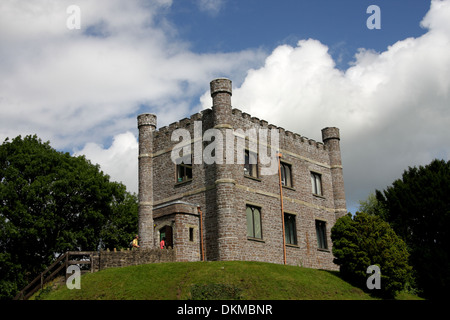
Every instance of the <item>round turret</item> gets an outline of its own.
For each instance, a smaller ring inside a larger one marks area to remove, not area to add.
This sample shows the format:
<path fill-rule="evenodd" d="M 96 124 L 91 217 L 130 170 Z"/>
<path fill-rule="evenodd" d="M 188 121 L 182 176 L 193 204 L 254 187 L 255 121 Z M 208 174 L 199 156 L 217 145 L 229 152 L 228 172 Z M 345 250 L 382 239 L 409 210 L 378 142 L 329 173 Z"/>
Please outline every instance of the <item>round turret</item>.
<path fill-rule="evenodd" d="M 144 113 L 146 114 L 140 114 L 137 119 L 138 121 L 138 128 L 142 126 L 152 126 L 156 128 L 157 119 L 156 115 L 148 113 Z"/>
<path fill-rule="evenodd" d="M 231 106 L 232 86 L 232 81 L 228 79 L 224 78 L 221 78 L 213 80 L 210 83 L 210 88 L 211 96 L 213 99 L 213 106 L 222 105 L 224 105 Z"/>

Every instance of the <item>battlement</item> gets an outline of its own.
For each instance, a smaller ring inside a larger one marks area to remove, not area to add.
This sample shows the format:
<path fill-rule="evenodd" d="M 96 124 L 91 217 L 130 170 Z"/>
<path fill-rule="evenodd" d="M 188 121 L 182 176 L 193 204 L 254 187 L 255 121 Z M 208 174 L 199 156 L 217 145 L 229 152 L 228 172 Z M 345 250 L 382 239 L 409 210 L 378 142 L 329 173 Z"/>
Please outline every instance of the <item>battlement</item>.
<path fill-rule="evenodd" d="M 155 131 L 155 137 L 159 136 L 168 135 L 172 133 L 175 129 L 178 129 L 183 128 L 189 130 L 190 127 L 194 128 L 193 127 L 195 121 L 202 121 L 213 111 L 210 109 L 206 109 L 192 115 L 188 118 L 184 118 L 178 121 L 172 123 L 167 126 L 164 126 Z"/>
<path fill-rule="evenodd" d="M 326 128 L 322 129 L 323 142 L 319 142 L 270 123 L 264 119 L 260 119 L 236 108 L 231 108 L 232 83 L 231 80 L 224 78 L 219 78 L 210 82 L 210 89 L 213 102 L 213 108 L 206 109 L 192 115 L 188 118 L 184 118 L 178 121 L 172 123 L 167 126 L 162 127 L 155 131 L 155 137 L 160 137 L 166 135 L 170 135 L 174 130 L 182 128 L 189 130 L 192 128 L 195 121 L 200 121 L 204 122 L 211 119 L 210 117 L 214 115 L 214 106 L 229 106 L 231 109 L 231 118 L 227 122 L 231 124 L 234 129 L 240 128 L 243 129 L 251 127 L 258 129 L 278 129 L 281 139 L 286 139 L 295 143 L 310 145 L 322 150 L 328 150 L 325 141 L 329 139 L 335 138 L 339 139 L 339 128 Z M 149 114 L 138 116 L 143 118 L 138 118 L 138 126 L 147 124 L 156 126 L 156 116 Z M 203 128 L 209 128 L 203 125 Z"/>
<path fill-rule="evenodd" d="M 273 124 L 271 124 L 267 121 L 253 116 L 236 108 L 233 108 L 232 111 L 233 116 L 235 116 L 235 120 L 239 121 L 239 118 L 243 119 L 243 120 L 253 124 L 259 128 L 264 129 L 277 129 L 280 135 L 280 139 L 284 137 L 298 143 L 306 143 L 315 146 L 319 149 L 325 150 L 326 146 L 321 142 L 317 142 L 314 140 L 293 132 L 282 127 L 277 126 Z"/>
<path fill-rule="evenodd" d="M 267 121 L 253 116 L 236 108 L 232 108 L 232 114 L 233 118 L 231 123 L 238 123 L 242 121 L 246 122 L 254 127 L 264 129 L 277 129 L 281 138 L 289 139 L 296 143 L 302 143 L 314 146 L 318 149 L 326 150 L 326 145 L 322 142 L 316 141 L 281 127 L 271 124 Z M 178 121 L 172 123 L 167 126 L 162 127 L 155 131 L 155 136 L 157 137 L 171 134 L 174 130 L 182 128 L 189 130 L 190 127 L 193 127 L 195 121 L 203 121 L 214 112 L 211 108 L 200 111 L 192 115 L 188 118 L 184 118 Z M 336 128 L 324 128 L 324 141 L 331 138 L 336 137 Z M 337 132 L 337 136 L 339 139 L 339 129 Z M 237 129 L 240 126 L 232 126 Z"/>

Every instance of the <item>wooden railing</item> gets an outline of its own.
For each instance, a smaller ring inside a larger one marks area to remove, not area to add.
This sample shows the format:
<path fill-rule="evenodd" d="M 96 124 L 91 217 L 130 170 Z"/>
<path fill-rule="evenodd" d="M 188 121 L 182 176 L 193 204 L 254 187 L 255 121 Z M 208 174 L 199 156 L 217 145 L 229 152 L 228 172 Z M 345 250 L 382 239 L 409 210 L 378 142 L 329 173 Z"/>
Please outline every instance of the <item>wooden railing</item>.
<path fill-rule="evenodd" d="M 59 275 L 64 275 L 67 281 L 67 276 L 66 271 L 69 265 L 86 265 L 90 264 L 89 270 L 81 270 L 82 273 L 94 271 L 93 256 L 97 252 L 87 251 L 69 251 L 62 255 L 44 271 L 39 275 L 15 296 L 14 300 L 26 300 L 30 298 L 35 292 L 42 289 L 46 283 L 52 280 Z M 72 260 L 71 258 L 75 256 L 81 257 L 82 256 L 82 260 Z M 90 258 L 87 260 L 83 259 L 83 258 L 87 256 Z"/>

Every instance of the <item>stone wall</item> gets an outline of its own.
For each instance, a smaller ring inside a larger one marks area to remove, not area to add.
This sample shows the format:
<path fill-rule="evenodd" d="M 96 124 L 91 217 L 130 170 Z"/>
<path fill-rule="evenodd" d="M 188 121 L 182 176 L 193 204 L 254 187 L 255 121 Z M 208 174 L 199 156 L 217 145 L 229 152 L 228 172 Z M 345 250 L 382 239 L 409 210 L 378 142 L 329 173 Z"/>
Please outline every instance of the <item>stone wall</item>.
<path fill-rule="evenodd" d="M 93 268 L 94 272 L 105 269 L 111 268 L 154 263 L 171 262 L 176 262 L 176 249 L 139 249 L 137 250 L 107 251 L 101 251 L 93 256 Z"/>

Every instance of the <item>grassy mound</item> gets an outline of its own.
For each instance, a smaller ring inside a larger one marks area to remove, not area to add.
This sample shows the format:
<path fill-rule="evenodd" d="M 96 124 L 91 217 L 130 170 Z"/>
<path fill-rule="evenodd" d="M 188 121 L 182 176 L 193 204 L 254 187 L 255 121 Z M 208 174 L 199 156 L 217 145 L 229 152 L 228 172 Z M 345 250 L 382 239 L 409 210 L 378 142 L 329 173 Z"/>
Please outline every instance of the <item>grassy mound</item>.
<path fill-rule="evenodd" d="M 68 290 L 64 284 L 55 290 L 46 290 L 40 294 L 40 299 L 53 300 L 103 300 L 143 300 L 234 299 L 267 300 L 311 299 L 315 300 L 332 299 L 349 299 L 353 300 L 374 299 L 370 295 L 342 280 L 337 272 L 326 271 L 267 263 L 234 261 L 232 262 L 216 262 L 162 263 L 107 269 L 96 273 L 86 274 L 81 277 L 81 289 Z M 414 296 L 407 296 L 403 295 L 402 298 L 410 299 Z"/>

